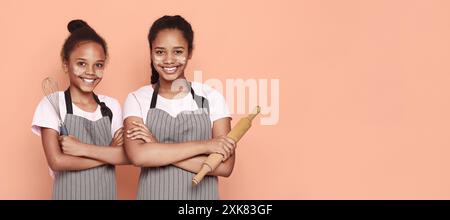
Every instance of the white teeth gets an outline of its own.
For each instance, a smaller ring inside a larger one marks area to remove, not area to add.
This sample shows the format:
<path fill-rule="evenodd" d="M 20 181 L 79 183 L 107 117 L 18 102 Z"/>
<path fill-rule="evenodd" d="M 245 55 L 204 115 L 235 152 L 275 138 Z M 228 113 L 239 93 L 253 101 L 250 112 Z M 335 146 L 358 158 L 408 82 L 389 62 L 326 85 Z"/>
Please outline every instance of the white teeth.
<path fill-rule="evenodd" d="M 177 69 L 177 67 L 169 67 L 171 68 L 167 67 L 165 67 L 163 68 L 166 73 L 175 73 Z"/>
<path fill-rule="evenodd" d="M 96 80 L 92 79 L 88 79 L 82 78 L 83 81 L 87 83 L 92 83 Z"/>

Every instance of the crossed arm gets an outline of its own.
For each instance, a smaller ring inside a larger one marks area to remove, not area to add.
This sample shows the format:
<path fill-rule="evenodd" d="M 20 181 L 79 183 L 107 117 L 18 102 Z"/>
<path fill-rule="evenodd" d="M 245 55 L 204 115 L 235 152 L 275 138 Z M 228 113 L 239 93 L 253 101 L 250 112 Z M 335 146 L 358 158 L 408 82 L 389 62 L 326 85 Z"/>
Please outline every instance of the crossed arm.
<path fill-rule="evenodd" d="M 223 118 L 218 120 L 213 123 L 213 139 L 204 141 L 195 141 L 180 143 L 159 143 L 143 123 L 142 118 L 131 116 L 126 118 L 124 122 L 125 134 L 124 144 L 126 152 L 130 160 L 134 165 L 142 167 L 154 167 L 163 166 L 171 164 L 191 172 L 196 172 L 200 171 L 202 164 L 209 154 L 214 153 L 220 153 L 224 155 L 224 160 L 217 169 L 207 175 L 211 175 L 228 177 L 232 172 L 234 166 L 235 156 L 234 152 L 235 144 L 233 140 L 224 136 L 230 131 L 231 127 L 229 118 Z"/>
<path fill-rule="evenodd" d="M 72 136 L 59 136 L 58 132 L 49 128 L 41 128 L 41 137 L 45 155 L 50 168 L 55 171 L 66 171 L 83 170 L 107 164 L 112 164 L 116 165 L 121 164 L 130 164 L 122 146 L 123 144 L 122 130 L 116 131 L 110 147 L 91 145 L 82 143 Z"/>

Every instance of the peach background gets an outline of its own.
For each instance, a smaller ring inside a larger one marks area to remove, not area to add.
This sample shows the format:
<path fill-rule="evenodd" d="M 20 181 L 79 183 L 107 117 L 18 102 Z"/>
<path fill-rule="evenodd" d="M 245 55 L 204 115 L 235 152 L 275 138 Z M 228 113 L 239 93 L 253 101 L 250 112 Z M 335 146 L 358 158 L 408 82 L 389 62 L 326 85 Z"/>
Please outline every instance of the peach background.
<path fill-rule="evenodd" d="M 190 79 L 194 70 L 203 70 L 204 80 L 209 78 L 280 79 L 280 119 L 278 125 L 266 126 L 256 125 L 239 145 L 235 171 L 229 179 L 221 179 L 220 190 L 222 199 L 450 199 L 450 82 L 450 2 L 425 0 L 339 1 L 151 1 L 32 1 L 2 0 L 0 4 L 0 70 L 2 79 L 0 116 L 2 145 L 0 149 L 0 199 L 49 199 L 51 192 L 51 182 L 39 137 L 31 134 L 30 125 L 35 107 L 42 96 L 40 82 L 47 75 L 55 77 L 66 87 L 67 81 L 60 67 L 59 51 L 68 33 L 64 27 L 71 18 L 82 18 L 89 22 L 108 42 L 111 56 L 104 80 L 96 92 L 116 97 L 122 104 L 128 92 L 149 82 L 149 55 L 146 37 L 150 25 L 157 18 L 165 14 L 180 14 L 186 17 L 194 26 L 196 48 L 187 72 Z M 133 199 L 136 191 L 138 169 L 131 166 L 122 166 L 117 169 L 119 199 Z"/>

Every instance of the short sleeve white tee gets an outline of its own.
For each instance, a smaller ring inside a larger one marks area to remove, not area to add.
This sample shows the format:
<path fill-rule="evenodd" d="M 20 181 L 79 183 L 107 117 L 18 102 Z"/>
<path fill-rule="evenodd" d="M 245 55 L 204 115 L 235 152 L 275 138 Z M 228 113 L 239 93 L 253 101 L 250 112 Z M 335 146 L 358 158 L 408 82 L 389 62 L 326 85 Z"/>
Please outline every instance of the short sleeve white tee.
<path fill-rule="evenodd" d="M 35 111 L 33 119 L 31 128 L 33 133 L 40 136 L 42 127 L 54 129 L 59 133 L 59 120 L 55 111 L 49 101 L 44 97 L 40 102 L 37 107 Z M 111 131 L 112 137 L 115 132 L 123 126 L 121 106 L 117 100 L 107 96 L 102 95 L 98 95 L 99 100 L 105 103 L 107 107 L 111 109 L 113 116 L 111 126 Z M 103 117 L 100 108 L 99 104 L 94 112 L 87 112 L 81 109 L 72 103 L 73 114 L 87 119 L 91 121 L 95 121 L 100 119 Z M 64 92 L 58 92 L 59 98 L 59 104 L 60 114 L 63 121 L 67 112 L 65 103 Z"/>

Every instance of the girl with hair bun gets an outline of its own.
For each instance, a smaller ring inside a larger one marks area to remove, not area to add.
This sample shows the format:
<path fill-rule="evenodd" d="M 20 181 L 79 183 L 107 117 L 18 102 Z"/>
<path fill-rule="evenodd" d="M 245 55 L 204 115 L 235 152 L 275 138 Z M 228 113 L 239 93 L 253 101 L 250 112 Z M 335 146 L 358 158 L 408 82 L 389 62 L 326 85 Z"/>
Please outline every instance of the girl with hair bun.
<path fill-rule="evenodd" d="M 115 165 L 129 163 L 123 148 L 122 115 L 120 105 L 117 100 L 107 96 L 94 94 L 94 90 L 101 81 L 104 75 L 104 70 L 108 55 L 106 41 L 83 20 L 72 20 L 67 25 L 70 35 L 65 41 L 61 51 L 62 66 L 70 81 L 70 87 L 64 91 L 59 91 L 59 100 L 60 116 L 64 120 L 69 136 L 60 136 L 58 119 L 57 115 L 51 113 L 53 110 L 50 102 L 43 98 L 36 109 L 32 124 L 32 131 L 41 137 L 46 159 L 54 177 L 52 198 L 59 200 L 92 200 L 96 199 L 109 200 L 116 199 L 116 190 Z"/>

